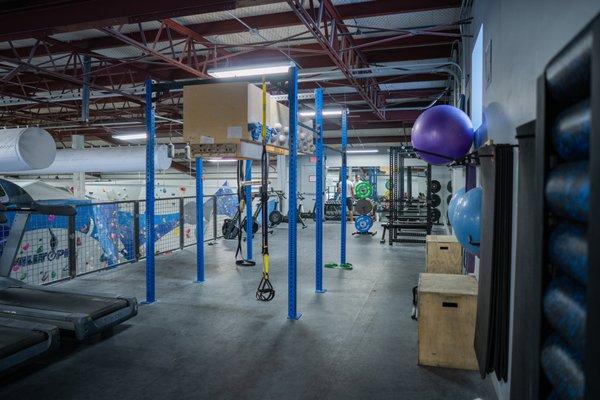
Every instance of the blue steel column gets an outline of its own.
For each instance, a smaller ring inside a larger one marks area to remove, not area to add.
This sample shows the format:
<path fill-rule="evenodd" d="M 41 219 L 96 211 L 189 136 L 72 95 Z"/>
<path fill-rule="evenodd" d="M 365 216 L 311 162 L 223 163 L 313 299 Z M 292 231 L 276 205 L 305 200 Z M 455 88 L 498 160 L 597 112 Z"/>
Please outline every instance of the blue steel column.
<path fill-rule="evenodd" d="M 288 97 L 289 101 L 289 170 L 288 177 L 289 181 L 288 200 L 288 288 L 288 318 L 294 320 L 299 319 L 301 315 L 297 310 L 297 124 L 298 102 L 297 96 L 298 90 L 298 73 L 297 69 L 294 65 L 290 70 L 290 77 Z"/>
<path fill-rule="evenodd" d="M 252 186 L 248 184 L 245 188 L 246 214 L 246 234 L 247 254 L 246 259 L 250 261 L 253 259 L 253 238 L 252 229 L 253 225 L 252 210 Z M 246 181 L 250 181 L 252 177 L 252 160 L 246 160 L 245 179 Z"/>
<path fill-rule="evenodd" d="M 153 303 L 155 300 L 155 226 L 154 222 L 155 218 L 155 193 L 154 189 L 155 183 L 154 158 L 155 148 L 155 120 L 154 109 L 152 101 L 152 81 L 148 78 L 145 82 L 145 106 L 147 135 L 146 158 L 146 236 L 146 303 Z"/>
<path fill-rule="evenodd" d="M 315 277 L 316 293 L 323 293 L 326 291 L 323 287 L 323 203 L 324 191 L 323 187 L 324 175 L 324 161 L 323 118 L 322 114 L 323 102 L 323 92 L 320 88 L 315 90 L 315 127 L 318 132 L 316 147 L 316 155 L 317 159 L 316 164 L 316 246 L 315 269 Z"/>
<path fill-rule="evenodd" d="M 203 203 L 204 205 L 203 196 L 203 169 L 202 158 L 198 157 L 195 162 L 196 176 L 196 225 L 197 269 L 197 275 L 196 282 L 202 282 L 205 280 L 204 271 L 205 273 L 204 260 L 204 210 Z M 212 211 L 216 213 L 217 209 Z"/>
<path fill-rule="evenodd" d="M 341 245 L 340 250 L 341 254 L 340 261 L 340 265 L 346 264 L 346 236 L 347 214 L 347 209 L 346 205 L 347 199 L 347 187 L 346 183 L 347 179 L 347 162 L 346 158 L 347 140 L 347 112 L 345 109 L 342 113 L 341 128 L 341 143 L 342 159 L 340 183 L 341 187 Z"/>

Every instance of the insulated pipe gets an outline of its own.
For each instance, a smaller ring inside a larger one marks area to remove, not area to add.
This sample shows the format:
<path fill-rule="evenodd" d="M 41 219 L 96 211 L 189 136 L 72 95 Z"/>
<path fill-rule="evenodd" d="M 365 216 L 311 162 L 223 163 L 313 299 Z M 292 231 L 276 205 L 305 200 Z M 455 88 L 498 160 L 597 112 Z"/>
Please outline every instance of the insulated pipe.
<path fill-rule="evenodd" d="M 55 159 L 57 151 L 55 143 L 51 135 L 44 130 L 37 127 L 5 129 L 0 130 L 0 172 L 9 171 L 19 171 L 45 168 L 51 165 Z"/>
<path fill-rule="evenodd" d="M 38 169 L 31 169 L 20 171 L 14 169 L 14 165 L 11 165 L 11 172 L 5 172 L 6 174 L 31 175 L 60 174 L 66 173 L 87 172 L 115 173 L 122 172 L 142 172 L 146 170 L 146 146 L 128 146 L 126 147 L 79 149 L 62 149 L 56 151 L 56 156 L 53 163 L 46 168 Z M 167 145 L 157 145 L 154 154 L 154 166 L 155 170 L 165 170 L 169 168 L 172 160 L 168 156 Z M 36 147 L 37 153 L 41 153 L 41 149 Z"/>

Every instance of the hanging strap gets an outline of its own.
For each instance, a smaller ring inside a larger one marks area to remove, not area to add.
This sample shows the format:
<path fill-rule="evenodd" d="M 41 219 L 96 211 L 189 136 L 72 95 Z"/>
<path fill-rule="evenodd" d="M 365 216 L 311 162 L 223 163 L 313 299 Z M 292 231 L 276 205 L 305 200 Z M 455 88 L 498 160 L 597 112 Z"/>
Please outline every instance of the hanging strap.
<path fill-rule="evenodd" d="M 262 89 L 262 145 L 261 168 L 261 187 L 260 192 L 261 196 L 262 218 L 262 230 L 261 234 L 262 240 L 262 246 L 263 266 L 262 277 L 257 290 L 256 295 L 257 300 L 264 301 L 271 301 L 275 296 L 275 291 L 269 280 L 269 261 L 267 212 L 268 204 L 268 155 L 266 149 L 266 106 L 267 102 L 266 89 L 266 82 L 263 76 Z"/>
<path fill-rule="evenodd" d="M 236 174 L 238 191 L 237 193 L 238 201 L 238 205 L 237 218 L 235 222 L 238 226 L 237 237 L 237 247 L 235 256 L 236 258 L 236 265 L 241 266 L 253 266 L 256 264 L 254 261 L 248 260 L 243 257 L 242 246 L 242 237 L 241 214 L 243 207 L 243 189 L 241 183 L 244 179 L 243 166 L 243 161 L 239 160 L 238 163 L 238 169 Z M 251 240 L 249 235 L 247 240 Z"/>

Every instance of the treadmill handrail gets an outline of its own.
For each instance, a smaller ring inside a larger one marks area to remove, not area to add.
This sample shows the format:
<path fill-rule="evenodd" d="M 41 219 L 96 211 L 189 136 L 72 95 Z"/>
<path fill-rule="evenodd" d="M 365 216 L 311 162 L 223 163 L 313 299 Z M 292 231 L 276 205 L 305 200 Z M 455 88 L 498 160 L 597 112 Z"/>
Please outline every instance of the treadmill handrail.
<path fill-rule="evenodd" d="M 74 206 L 68 205 L 46 205 L 35 202 L 28 206 L 21 205 L 11 206 L 7 206 L 4 211 L 23 212 L 27 212 L 33 214 L 55 215 L 62 216 L 72 216 L 76 215 L 76 210 Z"/>

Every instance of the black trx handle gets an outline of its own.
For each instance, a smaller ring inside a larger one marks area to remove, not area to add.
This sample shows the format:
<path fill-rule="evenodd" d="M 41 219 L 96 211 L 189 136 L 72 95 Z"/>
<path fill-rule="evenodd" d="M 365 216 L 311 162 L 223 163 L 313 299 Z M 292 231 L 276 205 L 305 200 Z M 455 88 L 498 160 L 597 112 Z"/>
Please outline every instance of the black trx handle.
<path fill-rule="evenodd" d="M 273 287 L 268 278 L 268 274 L 264 274 L 259 284 L 258 288 L 256 292 L 256 296 L 257 300 L 262 301 L 266 301 L 264 302 L 271 301 L 275 296 L 275 291 Z"/>

